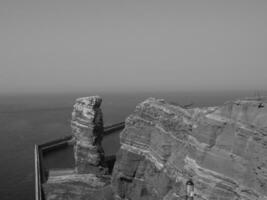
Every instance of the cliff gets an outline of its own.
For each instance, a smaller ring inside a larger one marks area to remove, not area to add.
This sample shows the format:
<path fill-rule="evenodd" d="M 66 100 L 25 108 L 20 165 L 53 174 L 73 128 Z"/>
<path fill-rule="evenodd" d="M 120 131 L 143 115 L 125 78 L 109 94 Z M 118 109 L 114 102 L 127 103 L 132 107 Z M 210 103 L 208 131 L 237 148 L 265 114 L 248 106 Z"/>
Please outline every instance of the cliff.
<path fill-rule="evenodd" d="M 267 200 L 267 99 L 248 99 L 228 102 L 221 106 L 215 107 L 185 109 L 181 107 L 169 104 L 162 100 L 149 98 L 137 106 L 133 114 L 127 118 L 125 127 L 120 136 L 121 147 L 118 153 L 112 176 L 112 186 L 116 199 L 131 199 L 136 200 L 147 199 L 182 200 L 186 199 L 203 200 Z"/>
<path fill-rule="evenodd" d="M 121 146 L 111 175 L 108 169 L 101 143 L 103 132 L 103 118 L 100 106 L 102 99 L 97 96 L 78 98 L 74 106 L 71 124 L 74 142 L 75 169 L 50 170 L 47 182 L 42 185 L 46 200 L 74 200 L 78 199 L 103 200 L 186 200 L 267 200 L 267 99 L 248 99 L 226 102 L 223 106 L 200 108 L 185 108 L 167 103 L 163 100 L 150 98 L 139 104 L 133 113 L 126 120 L 126 125 L 120 136 Z"/>

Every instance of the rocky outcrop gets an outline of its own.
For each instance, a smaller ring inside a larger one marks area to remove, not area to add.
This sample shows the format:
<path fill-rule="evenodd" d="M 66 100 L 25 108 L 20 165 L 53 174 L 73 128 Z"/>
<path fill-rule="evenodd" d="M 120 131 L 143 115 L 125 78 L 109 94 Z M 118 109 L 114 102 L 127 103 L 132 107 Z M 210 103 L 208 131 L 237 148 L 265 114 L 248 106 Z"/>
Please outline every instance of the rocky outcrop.
<path fill-rule="evenodd" d="M 88 97 L 79 98 L 76 100 L 72 114 L 72 118 L 71 125 L 73 135 L 75 139 L 74 149 L 75 163 L 77 173 L 97 173 L 105 171 L 102 166 L 104 157 L 104 153 L 101 145 L 103 130 L 103 121 L 102 112 L 100 107 L 102 100 L 99 96 L 92 96 Z"/>
<path fill-rule="evenodd" d="M 101 143 L 103 132 L 103 119 L 102 112 L 100 107 L 102 99 L 97 96 L 78 98 L 75 103 L 72 115 L 71 127 L 74 138 L 74 147 L 75 169 L 64 169 L 50 170 L 47 181 L 42 185 L 45 197 L 46 200 L 107 200 L 112 199 L 113 194 L 110 182 L 110 175 L 106 175 L 109 173 L 108 165 L 105 161 L 104 154 Z"/>
<path fill-rule="evenodd" d="M 46 200 L 89 200 L 87 199 L 94 200 L 108 200 L 112 194 L 112 190 L 110 186 L 110 178 L 108 177 L 106 178 L 102 176 L 97 176 L 94 174 L 78 174 L 70 170 L 52 170 L 47 181 L 44 185 L 43 183 L 43 188 Z"/>
<path fill-rule="evenodd" d="M 127 118 L 125 127 L 120 137 L 121 147 L 113 170 L 112 181 L 113 190 L 117 199 L 150 200 L 148 199 L 181 200 L 187 199 L 202 200 L 267 200 L 267 99 L 249 99 L 227 102 L 222 106 L 214 107 L 185 109 L 181 107 L 169 104 L 162 100 L 149 98 L 137 106 L 135 112 Z"/>

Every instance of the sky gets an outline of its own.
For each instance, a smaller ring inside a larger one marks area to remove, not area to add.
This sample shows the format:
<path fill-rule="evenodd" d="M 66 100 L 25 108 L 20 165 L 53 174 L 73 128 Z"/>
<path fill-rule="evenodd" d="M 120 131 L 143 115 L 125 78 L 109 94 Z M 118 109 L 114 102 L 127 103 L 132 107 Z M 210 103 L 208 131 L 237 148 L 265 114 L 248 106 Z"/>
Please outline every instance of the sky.
<path fill-rule="evenodd" d="M 95 0 L 82 1 L 54 0 L 38 1 L 16 0 L 0 0 L 0 93 L 27 93 L 89 91 L 105 91 L 168 90 L 265 90 L 267 81 L 267 1 L 227 0 L 222 1 L 188 0 L 165 1 L 149 0 Z"/>

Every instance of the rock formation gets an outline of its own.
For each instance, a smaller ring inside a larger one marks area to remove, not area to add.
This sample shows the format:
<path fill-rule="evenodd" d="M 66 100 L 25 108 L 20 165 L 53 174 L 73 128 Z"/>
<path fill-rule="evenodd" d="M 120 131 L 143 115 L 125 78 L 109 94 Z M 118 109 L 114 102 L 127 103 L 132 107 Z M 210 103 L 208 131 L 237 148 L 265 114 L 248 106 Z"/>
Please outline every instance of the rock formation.
<path fill-rule="evenodd" d="M 108 171 L 104 166 L 104 153 L 101 146 L 103 130 L 103 119 L 100 107 L 102 98 L 96 96 L 77 99 L 73 109 L 71 125 L 73 134 L 75 139 L 74 150 L 76 165 L 75 170 L 50 170 L 47 182 L 43 184 L 43 190 L 47 200 L 74 200 L 78 199 L 107 200 L 196 200 L 267 200 L 267 99 L 254 98 L 228 102 L 221 106 L 201 108 L 185 108 L 167 103 L 163 100 L 150 98 L 139 104 L 132 115 L 127 118 L 125 129 L 121 132 L 120 139 L 121 146 L 112 173 L 112 177 L 105 175 Z"/>
<path fill-rule="evenodd" d="M 98 173 L 103 170 L 102 165 L 104 157 L 104 153 L 101 145 L 103 130 L 103 121 L 102 112 L 100 107 L 102 100 L 99 96 L 91 96 L 87 97 L 79 98 L 76 100 L 72 114 L 71 128 L 75 139 L 74 149 L 76 169 L 76 173 Z"/>
<path fill-rule="evenodd" d="M 162 100 L 149 98 L 137 106 L 135 112 L 126 119 L 126 127 L 120 135 L 121 145 L 113 171 L 112 184 L 116 199 L 149 200 L 155 199 L 176 200 L 192 199 L 197 200 L 267 200 L 267 99 L 248 99 L 229 102 L 219 107 L 197 108 L 186 109 L 166 103 Z"/>
<path fill-rule="evenodd" d="M 112 190 L 110 186 L 110 179 L 102 176 L 97 176 L 94 174 L 86 173 L 88 174 L 78 174 L 70 170 L 54 170 L 50 172 L 49 178 L 45 184 L 43 184 L 43 189 L 45 196 L 45 200 L 104 200 L 108 200 L 112 194 Z"/>
<path fill-rule="evenodd" d="M 102 99 L 97 96 L 92 96 L 90 97 L 84 97 L 76 100 L 72 114 L 72 118 L 71 125 L 74 138 L 74 147 L 75 169 L 62 169 L 50 170 L 47 181 L 42 185 L 45 197 L 46 200 L 88 200 L 86 199 L 95 200 L 108 200 L 112 195 L 112 189 L 110 186 L 110 176 L 106 175 L 108 173 L 108 169 L 105 165 L 104 158 L 104 152 L 101 146 L 101 143 L 103 131 L 103 121 L 102 112 L 100 107 Z"/>

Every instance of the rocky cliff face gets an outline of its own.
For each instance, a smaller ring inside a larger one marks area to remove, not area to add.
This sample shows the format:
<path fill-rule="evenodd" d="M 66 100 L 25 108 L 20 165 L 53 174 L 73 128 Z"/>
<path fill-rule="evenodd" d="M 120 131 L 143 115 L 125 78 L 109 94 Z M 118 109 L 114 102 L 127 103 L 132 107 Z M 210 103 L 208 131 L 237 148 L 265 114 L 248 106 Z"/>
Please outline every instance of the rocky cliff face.
<path fill-rule="evenodd" d="M 102 100 L 99 96 L 92 96 L 88 97 L 78 98 L 75 103 L 72 115 L 72 119 L 71 124 L 72 132 L 75 138 L 74 151 L 76 171 L 79 173 L 98 173 L 104 169 L 101 166 L 103 162 L 104 157 L 104 153 L 101 145 L 103 130 L 103 121 L 102 112 L 100 107 Z"/>
<path fill-rule="evenodd" d="M 186 109 L 168 104 L 161 100 L 150 98 L 137 106 L 135 112 L 127 118 L 125 128 L 120 136 L 121 146 L 113 171 L 112 180 L 112 187 L 117 199 L 131 199 L 136 200 L 147 199 L 182 200 L 186 199 L 203 200 L 267 200 L 267 101 L 263 99 L 249 99 L 229 102 L 219 107 L 198 108 Z"/>

